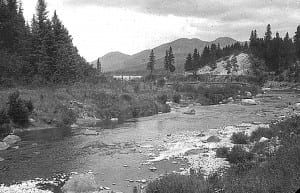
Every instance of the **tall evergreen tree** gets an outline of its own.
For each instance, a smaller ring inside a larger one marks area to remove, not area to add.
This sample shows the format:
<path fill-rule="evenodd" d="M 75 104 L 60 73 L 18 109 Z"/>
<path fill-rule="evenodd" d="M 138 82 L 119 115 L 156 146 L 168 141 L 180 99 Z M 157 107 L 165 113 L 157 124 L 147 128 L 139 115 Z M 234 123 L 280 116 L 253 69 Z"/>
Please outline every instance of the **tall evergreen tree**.
<path fill-rule="evenodd" d="M 166 52 L 164 59 L 164 68 L 167 72 L 169 68 L 169 53 L 167 49 Z"/>
<path fill-rule="evenodd" d="M 168 67 L 168 71 L 173 72 L 175 71 L 175 66 L 174 65 L 175 61 L 175 57 L 173 53 L 172 47 L 170 45 L 168 56 L 168 63 L 169 61 Z"/>
<path fill-rule="evenodd" d="M 300 25 L 298 25 L 297 30 L 295 33 L 294 38 L 295 50 L 297 59 L 300 60 Z"/>
<path fill-rule="evenodd" d="M 150 76 L 152 79 L 154 69 L 155 61 L 155 57 L 154 52 L 152 49 L 149 57 L 149 62 L 147 64 L 147 70 L 151 71 L 150 72 Z"/>
<path fill-rule="evenodd" d="M 192 61 L 193 63 L 192 59 L 192 55 L 189 53 L 186 59 L 184 66 L 184 68 L 186 72 L 189 71 L 193 70 Z"/>

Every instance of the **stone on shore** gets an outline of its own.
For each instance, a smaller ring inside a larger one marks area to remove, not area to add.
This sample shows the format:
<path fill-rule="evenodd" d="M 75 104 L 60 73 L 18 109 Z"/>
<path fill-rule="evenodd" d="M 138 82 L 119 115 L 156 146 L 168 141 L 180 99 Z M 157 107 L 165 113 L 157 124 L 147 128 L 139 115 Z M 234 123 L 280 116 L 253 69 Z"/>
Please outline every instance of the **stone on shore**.
<path fill-rule="evenodd" d="M 78 175 L 72 175 L 70 179 L 66 182 L 62 189 L 64 193 L 82 193 L 95 192 L 97 189 L 96 181 L 95 180 L 94 175 L 90 174 L 80 174 Z"/>
<path fill-rule="evenodd" d="M 269 139 L 265 137 L 261 137 L 259 141 L 259 143 L 263 143 L 264 142 L 269 141 Z"/>
<path fill-rule="evenodd" d="M 218 137 L 216 136 L 210 136 L 206 141 L 209 143 L 216 143 L 221 141 L 222 140 Z"/>
<path fill-rule="evenodd" d="M 12 145 L 16 143 L 21 141 L 21 138 L 15 135 L 9 135 L 3 139 L 3 142 L 7 143 L 8 145 Z"/>
<path fill-rule="evenodd" d="M 100 134 L 96 131 L 87 129 L 82 133 L 85 135 L 98 135 Z"/>
<path fill-rule="evenodd" d="M 10 146 L 5 142 L 0 142 L 0 151 L 8 149 Z"/>
<path fill-rule="evenodd" d="M 242 99 L 242 104 L 245 105 L 257 105 L 257 102 L 253 99 Z"/>

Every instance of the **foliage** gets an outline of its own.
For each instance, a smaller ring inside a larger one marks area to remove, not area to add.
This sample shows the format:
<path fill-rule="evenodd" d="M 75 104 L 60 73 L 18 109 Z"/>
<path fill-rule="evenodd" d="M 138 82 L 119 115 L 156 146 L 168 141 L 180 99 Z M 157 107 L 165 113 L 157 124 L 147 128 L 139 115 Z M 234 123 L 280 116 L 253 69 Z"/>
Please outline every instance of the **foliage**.
<path fill-rule="evenodd" d="M 77 118 L 77 116 L 75 112 L 71 109 L 63 105 L 58 107 L 57 106 L 57 110 L 59 113 L 59 119 L 57 125 L 59 127 L 67 127 L 71 125 L 76 122 Z"/>
<path fill-rule="evenodd" d="M 259 138 L 265 137 L 269 139 L 270 139 L 276 135 L 276 131 L 270 128 L 258 128 L 258 129 L 252 132 L 250 137 L 250 141 L 258 141 L 261 139 Z"/>
<path fill-rule="evenodd" d="M 33 109 L 33 106 L 31 102 L 20 99 L 20 95 L 19 91 L 17 91 L 13 93 L 9 96 L 8 106 L 9 104 L 7 115 L 8 113 L 9 118 L 15 123 L 21 126 L 28 126 L 29 122 L 29 116 Z"/>
<path fill-rule="evenodd" d="M 246 151 L 243 147 L 244 146 L 239 145 L 235 145 L 231 150 L 228 155 L 227 158 L 228 161 L 233 164 L 245 163 L 251 161 L 254 157 L 254 155 L 250 152 Z"/>
<path fill-rule="evenodd" d="M 164 78 L 161 78 L 157 80 L 157 86 L 162 88 L 162 86 L 163 88 L 166 82 Z"/>
<path fill-rule="evenodd" d="M 218 148 L 216 151 L 216 157 L 221 158 L 227 158 L 229 153 L 229 148 L 225 147 L 220 147 L 222 148 Z"/>
<path fill-rule="evenodd" d="M 5 134 L 9 134 L 11 130 L 10 125 L 9 127 L 10 120 L 8 115 L 7 114 L 6 110 L 2 109 L 1 111 L 0 109 L 0 136 L 4 134 L 5 136 Z"/>
<path fill-rule="evenodd" d="M 235 144 L 247 144 L 249 141 L 249 136 L 246 134 L 242 132 L 238 132 L 240 133 L 233 133 L 230 139 L 231 139 L 232 143 Z"/>
<path fill-rule="evenodd" d="M 166 54 L 164 58 L 164 67 L 168 74 L 168 72 L 174 72 L 176 70 L 174 65 L 175 61 L 175 57 L 173 53 L 172 47 L 170 47 L 169 50 L 166 50 Z"/>
<path fill-rule="evenodd" d="M 176 94 L 174 95 L 173 96 L 173 102 L 179 104 L 181 99 L 181 95 L 177 94 Z"/>
<path fill-rule="evenodd" d="M 175 174 L 171 174 L 163 177 L 161 179 L 151 182 L 147 185 L 146 192 L 147 193 L 189 193 L 194 192 L 201 193 L 205 193 L 209 191 L 209 188 L 207 183 L 204 178 L 201 174 L 195 174 L 188 176 Z"/>
<path fill-rule="evenodd" d="M 157 101 L 162 104 L 166 104 L 168 98 L 167 95 L 163 94 L 165 95 L 161 95 L 157 96 Z"/>
<path fill-rule="evenodd" d="M 154 70 L 155 60 L 154 52 L 152 49 L 149 57 L 149 62 L 147 64 L 147 71 L 148 69 L 150 71 L 150 75 L 151 77 Z"/>
<path fill-rule="evenodd" d="M 25 20 L 23 14 L 23 9 L 20 2 L 13 0 L 6 1 L 0 1 L 0 82 L 3 82 L 2 86 L 12 87 L 16 84 L 33 84 L 42 85 L 46 84 L 69 83 L 80 80 L 93 79 L 92 77 L 96 76 L 96 72 L 78 53 L 77 48 L 73 45 L 71 36 L 60 20 L 55 12 L 50 20 L 48 16 L 47 5 L 44 0 L 39 0 L 36 9 L 36 15 L 33 16 L 31 24 L 25 24 Z"/>

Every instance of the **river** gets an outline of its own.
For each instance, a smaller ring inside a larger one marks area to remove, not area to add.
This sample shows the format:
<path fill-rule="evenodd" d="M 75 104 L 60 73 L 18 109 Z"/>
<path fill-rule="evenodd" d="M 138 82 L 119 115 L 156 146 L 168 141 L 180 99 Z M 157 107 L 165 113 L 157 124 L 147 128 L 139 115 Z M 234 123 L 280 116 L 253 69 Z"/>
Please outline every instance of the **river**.
<path fill-rule="evenodd" d="M 203 132 L 208 136 L 214 130 L 227 126 L 245 123 L 260 122 L 265 123 L 288 116 L 292 111 L 290 105 L 299 99 L 299 95 L 286 93 L 272 93 L 257 98 L 259 105 L 247 106 L 239 104 L 231 104 L 208 106 L 202 106 L 195 104 L 185 108 L 173 109 L 170 113 L 157 115 L 149 117 L 139 118 L 134 121 L 117 125 L 112 129 L 104 129 L 100 127 L 88 128 L 98 132 L 98 135 L 83 135 L 84 128 L 74 128 L 67 132 L 60 129 L 54 129 L 26 132 L 21 135 L 22 141 L 18 145 L 19 148 L 12 148 L 6 151 L 0 152 L 0 157 L 4 158 L 4 161 L 0 162 L 0 184 L 10 185 L 22 181 L 31 180 L 37 178 L 47 179 L 56 174 L 75 172 L 82 173 L 93 172 L 98 186 L 103 186 L 110 187 L 114 190 L 128 193 L 132 192 L 133 186 L 140 184 L 136 182 L 131 182 L 128 180 L 152 180 L 163 174 L 175 171 L 181 171 L 190 167 L 191 163 L 186 159 L 182 159 L 181 155 L 192 149 L 193 141 L 196 135 Z M 189 109 L 195 109 L 196 115 L 187 115 L 182 113 Z M 149 170 L 149 166 L 158 168 L 154 172 Z M 150 161 L 154 159 L 158 162 Z"/>

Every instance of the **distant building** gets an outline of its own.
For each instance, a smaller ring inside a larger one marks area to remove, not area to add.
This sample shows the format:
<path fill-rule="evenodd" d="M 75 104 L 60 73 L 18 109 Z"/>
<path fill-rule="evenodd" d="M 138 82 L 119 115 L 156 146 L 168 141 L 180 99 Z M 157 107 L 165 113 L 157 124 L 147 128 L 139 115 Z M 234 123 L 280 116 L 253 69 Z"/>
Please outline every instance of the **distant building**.
<path fill-rule="evenodd" d="M 124 76 L 126 75 L 122 76 L 124 75 L 121 75 L 117 76 L 113 76 L 114 79 L 119 80 L 123 80 L 127 81 L 132 80 L 137 80 L 142 78 L 144 76 Z"/>

